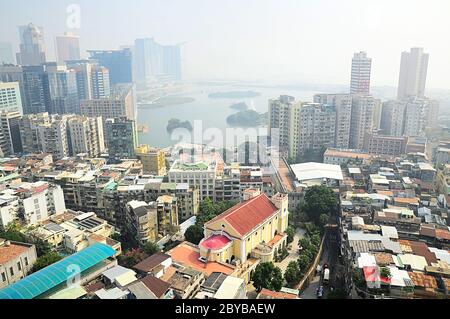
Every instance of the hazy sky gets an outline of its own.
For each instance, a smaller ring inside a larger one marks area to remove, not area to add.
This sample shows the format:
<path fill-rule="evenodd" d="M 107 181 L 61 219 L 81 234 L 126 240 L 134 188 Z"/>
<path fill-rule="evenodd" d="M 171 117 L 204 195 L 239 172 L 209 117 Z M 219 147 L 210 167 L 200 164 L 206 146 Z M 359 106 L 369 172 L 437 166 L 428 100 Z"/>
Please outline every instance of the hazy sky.
<path fill-rule="evenodd" d="M 31 22 L 44 27 L 49 57 L 54 58 L 53 37 L 66 31 L 75 31 L 81 38 L 82 49 L 110 49 L 133 43 L 136 37 L 153 37 L 162 44 L 186 42 L 189 75 L 193 78 L 255 79 L 284 82 L 291 81 L 333 84 L 348 84 L 350 80 L 350 65 L 353 52 L 364 50 L 373 58 L 372 80 L 374 85 L 397 86 L 401 52 L 415 46 L 423 47 L 430 55 L 427 87 L 450 89 L 450 1 L 446 0 L 248 0 L 85 0 L 78 1 L 54 0 L 0 0 L 0 41 L 12 42 L 16 50 L 18 46 L 18 25 Z M 67 6 L 73 3 L 79 4 L 81 9 L 80 30 L 67 29 Z"/>

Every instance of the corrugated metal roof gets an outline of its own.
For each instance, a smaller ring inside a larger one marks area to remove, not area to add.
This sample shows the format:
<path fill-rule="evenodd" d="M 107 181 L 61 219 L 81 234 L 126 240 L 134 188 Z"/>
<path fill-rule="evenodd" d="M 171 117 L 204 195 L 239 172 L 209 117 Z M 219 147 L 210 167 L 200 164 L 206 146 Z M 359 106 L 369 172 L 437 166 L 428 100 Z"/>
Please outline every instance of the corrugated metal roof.
<path fill-rule="evenodd" d="M 79 268 L 81 273 L 115 254 L 115 250 L 108 245 L 97 243 L 89 247 L 64 259 L 28 276 L 21 280 L 1 290 L 0 291 L 0 299 L 33 299 L 62 284 L 75 275 L 71 270 L 74 266 Z"/>

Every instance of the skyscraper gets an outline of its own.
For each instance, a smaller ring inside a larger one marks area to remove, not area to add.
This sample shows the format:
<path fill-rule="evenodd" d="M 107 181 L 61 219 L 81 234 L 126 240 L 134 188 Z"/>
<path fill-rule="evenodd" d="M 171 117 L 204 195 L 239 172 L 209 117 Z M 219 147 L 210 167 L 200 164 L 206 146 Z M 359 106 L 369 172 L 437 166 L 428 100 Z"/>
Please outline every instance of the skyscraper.
<path fill-rule="evenodd" d="M 98 61 L 98 65 L 105 67 L 109 70 L 109 74 L 110 80 L 111 85 L 123 83 L 133 83 L 133 72 L 132 53 L 130 49 L 122 49 L 120 50 L 108 50 L 104 51 L 98 50 L 92 50 L 88 51 L 91 59 Z"/>
<path fill-rule="evenodd" d="M 4 63 L 5 64 L 13 64 L 15 63 L 13 55 L 13 51 L 11 43 L 7 42 L 0 42 L 0 65 Z"/>
<path fill-rule="evenodd" d="M 17 82 L 0 82 L 0 113 L 7 112 L 5 113 L 12 112 L 18 112 L 23 115 L 23 110 L 21 97 L 19 83 Z"/>
<path fill-rule="evenodd" d="M 370 85 L 371 69 L 372 59 L 367 57 L 367 53 L 362 51 L 354 54 L 352 61 L 351 78 L 351 84 L 350 93 L 353 94 L 370 95 Z"/>
<path fill-rule="evenodd" d="M 163 74 L 170 77 L 171 80 L 178 81 L 182 81 L 182 66 L 181 49 L 181 45 L 168 45 L 163 47 Z"/>
<path fill-rule="evenodd" d="M 71 60 L 80 60 L 80 54 L 79 37 L 70 33 L 66 33 L 62 36 L 57 36 L 55 40 L 56 45 L 57 57 L 57 61 L 62 64 L 66 61 Z"/>
<path fill-rule="evenodd" d="M 430 55 L 424 52 L 423 48 L 413 48 L 408 52 L 403 52 L 401 58 L 400 74 L 398 88 L 398 99 L 404 99 L 412 96 L 423 97 L 425 96 L 425 90 L 429 56 Z"/>
<path fill-rule="evenodd" d="M 35 114 L 45 112 L 48 110 L 48 105 L 46 105 L 46 98 L 48 90 L 47 87 L 44 67 L 42 66 L 22 66 L 23 78 L 23 88 L 24 114 Z"/>
<path fill-rule="evenodd" d="M 88 60 L 72 60 L 66 62 L 68 69 L 74 70 L 76 74 L 76 78 L 78 94 L 79 101 L 85 100 L 105 98 L 109 97 L 111 93 L 109 71 L 107 68 L 98 65 L 97 62 Z"/>
<path fill-rule="evenodd" d="M 133 60 L 134 68 L 135 80 L 140 83 L 144 83 L 155 78 L 158 75 L 163 73 L 163 53 L 162 46 L 155 42 L 153 38 L 142 38 L 140 39 L 136 39 L 135 42 Z"/>
<path fill-rule="evenodd" d="M 47 99 L 46 103 L 51 114 L 66 114 L 71 113 L 80 114 L 80 104 L 78 97 L 76 75 L 75 71 L 66 68 L 66 66 L 57 65 L 56 63 L 48 63 L 45 67 L 46 84 L 48 88 Z"/>
<path fill-rule="evenodd" d="M 17 55 L 17 63 L 20 65 L 39 65 L 46 62 L 46 52 L 44 38 L 43 28 L 30 23 L 29 25 L 19 27 L 20 39 L 20 51 Z"/>

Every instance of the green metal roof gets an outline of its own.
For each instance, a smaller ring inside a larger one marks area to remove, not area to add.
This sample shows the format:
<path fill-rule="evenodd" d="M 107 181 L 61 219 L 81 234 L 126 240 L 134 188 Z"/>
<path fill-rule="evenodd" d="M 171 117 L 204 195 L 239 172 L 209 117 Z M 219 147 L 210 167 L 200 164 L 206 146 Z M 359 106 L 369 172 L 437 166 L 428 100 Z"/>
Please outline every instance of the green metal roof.
<path fill-rule="evenodd" d="M 45 293 L 63 283 L 74 276 L 74 267 L 82 272 L 96 265 L 102 261 L 114 255 L 116 251 L 111 247 L 101 243 L 97 243 L 89 247 L 41 270 L 28 276 L 21 280 L 5 288 L 0 290 L 0 299 L 33 299 Z"/>
<path fill-rule="evenodd" d="M 16 173 L 11 173 L 13 174 L 10 174 L 6 176 L 0 178 L 0 183 L 3 183 L 10 180 L 20 177 L 20 174 Z"/>

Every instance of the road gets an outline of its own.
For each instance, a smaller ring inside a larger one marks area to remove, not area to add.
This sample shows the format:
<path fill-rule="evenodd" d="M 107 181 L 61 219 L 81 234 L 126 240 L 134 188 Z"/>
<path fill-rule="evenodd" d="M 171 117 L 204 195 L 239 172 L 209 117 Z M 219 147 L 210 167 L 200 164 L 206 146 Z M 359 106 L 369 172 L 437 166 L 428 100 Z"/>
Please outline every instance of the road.
<path fill-rule="evenodd" d="M 339 280 L 339 271 L 336 271 L 338 264 L 338 257 L 339 247 L 334 234 L 328 234 L 325 243 L 324 250 L 321 257 L 320 265 L 328 264 L 330 268 L 330 285 L 324 285 L 324 293 L 323 298 L 325 299 L 329 291 L 330 287 L 337 287 Z M 322 284 L 322 279 L 320 274 L 313 278 L 306 289 L 301 293 L 300 297 L 303 299 L 317 299 L 316 292 L 317 288 Z"/>
<path fill-rule="evenodd" d="M 300 298 L 303 299 L 317 299 L 316 292 L 317 288 L 321 285 L 322 280 L 320 274 L 314 277 L 310 282 L 307 288 L 301 293 Z M 320 265 L 322 265 L 329 262 L 328 254 L 328 250 L 326 249 L 325 249 L 321 257 Z M 326 298 L 326 289 L 324 289 L 324 298 Z"/>
<path fill-rule="evenodd" d="M 304 229 L 297 229 L 293 239 L 293 241 L 290 245 L 290 249 L 288 249 L 289 254 L 285 259 L 280 262 L 275 263 L 275 265 L 281 269 L 283 274 L 286 270 L 288 266 L 291 261 L 295 261 L 298 259 L 299 255 L 299 242 L 303 237 L 304 239 L 305 231 Z"/>

